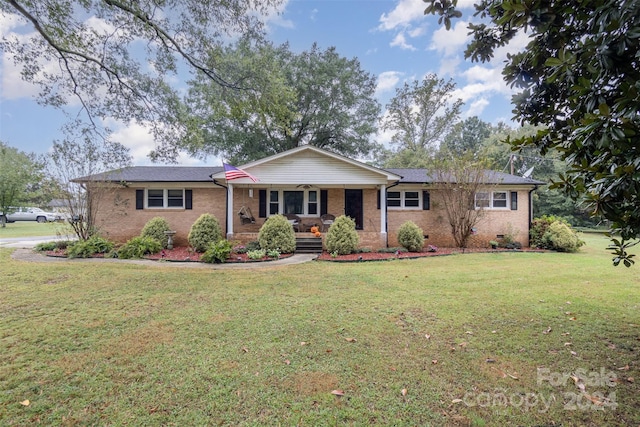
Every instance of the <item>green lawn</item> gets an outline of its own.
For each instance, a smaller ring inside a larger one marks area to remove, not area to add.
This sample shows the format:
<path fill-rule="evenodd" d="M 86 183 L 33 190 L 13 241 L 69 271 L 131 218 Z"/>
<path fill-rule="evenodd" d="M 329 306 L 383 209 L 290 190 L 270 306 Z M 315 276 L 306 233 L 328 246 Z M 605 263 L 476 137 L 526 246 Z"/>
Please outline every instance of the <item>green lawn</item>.
<path fill-rule="evenodd" d="M 640 266 L 612 268 L 605 237 L 587 236 L 588 245 L 578 254 L 492 253 L 353 264 L 324 262 L 242 271 L 69 262 L 35 264 L 12 260 L 8 249 L 0 249 L 0 425 L 9 425 L 345 425 L 522 425 L 605 426 L 640 425 Z"/>
<path fill-rule="evenodd" d="M 42 236 L 71 235 L 73 234 L 68 225 L 60 222 L 44 223 L 38 223 L 36 221 L 7 223 L 5 227 L 0 227 L 0 239 L 5 238 L 28 237 Z"/>

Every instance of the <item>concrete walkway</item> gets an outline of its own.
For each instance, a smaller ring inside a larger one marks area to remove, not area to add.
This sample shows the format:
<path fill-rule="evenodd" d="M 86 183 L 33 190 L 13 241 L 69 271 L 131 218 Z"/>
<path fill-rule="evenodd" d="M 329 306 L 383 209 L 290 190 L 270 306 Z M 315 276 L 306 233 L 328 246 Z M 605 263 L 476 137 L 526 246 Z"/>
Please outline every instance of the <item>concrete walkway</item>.
<path fill-rule="evenodd" d="M 38 243 L 56 240 L 57 236 L 46 236 L 44 237 L 0 239 L 0 247 L 15 248 L 17 249 L 12 253 L 11 258 L 16 260 L 29 262 L 52 263 L 68 262 L 73 263 L 112 263 L 129 264 L 162 267 L 203 268 L 216 270 L 221 269 L 256 269 L 299 264 L 308 262 L 317 258 L 318 254 L 294 254 L 293 256 L 273 261 L 258 262 L 214 264 L 210 264 L 199 262 L 181 262 L 146 260 L 128 260 L 97 258 L 77 258 L 71 259 L 60 257 L 50 257 L 40 253 L 33 251 L 33 247 Z"/>

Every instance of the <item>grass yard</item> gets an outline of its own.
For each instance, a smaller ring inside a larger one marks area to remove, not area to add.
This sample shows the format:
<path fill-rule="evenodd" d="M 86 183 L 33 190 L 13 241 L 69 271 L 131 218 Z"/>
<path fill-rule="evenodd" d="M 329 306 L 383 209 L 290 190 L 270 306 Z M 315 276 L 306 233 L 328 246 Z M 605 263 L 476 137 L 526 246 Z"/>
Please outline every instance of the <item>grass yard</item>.
<path fill-rule="evenodd" d="M 63 262 L 35 264 L 11 260 L 9 249 L 0 249 L 0 425 L 315 425 L 500 426 L 506 425 L 619 426 L 640 425 L 640 266 L 612 268 L 606 237 L 586 236 L 588 245 L 578 254 L 490 253 L 354 264 L 323 262 L 246 271 Z"/>
<path fill-rule="evenodd" d="M 21 222 L 7 223 L 5 228 L 0 227 L 0 239 L 5 238 L 27 237 L 48 236 L 56 236 L 60 235 L 65 236 L 72 236 L 73 233 L 69 225 L 62 222 L 38 223 L 34 221 L 19 221 Z"/>

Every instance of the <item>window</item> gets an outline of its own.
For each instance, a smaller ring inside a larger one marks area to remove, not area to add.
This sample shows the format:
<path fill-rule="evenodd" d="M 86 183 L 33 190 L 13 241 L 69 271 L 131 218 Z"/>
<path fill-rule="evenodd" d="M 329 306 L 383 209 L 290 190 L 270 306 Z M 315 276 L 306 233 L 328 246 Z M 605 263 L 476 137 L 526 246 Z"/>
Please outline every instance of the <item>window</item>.
<path fill-rule="evenodd" d="M 504 209 L 508 208 L 508 199 L 507 192 L 503 191 L 496 192 L 477 192 L 475 195 L 475 207 L 479 209 L 480 208 L 499 209 Z"/>
<path fill-rule="evenodd" d="M 421 191 L 388 191 L 387 194 L 387 206 L 391 208 L 396 208 L 419 209 L 421 205 Z"/>
<path fill-rule="evenodd" d="M 147 192 L 146 202 L 147 208 L 185 208 L 185 197 L 183 189 L 148 189 Z"/>
<path fill-rule="evenodd" d="M 293 214 L 305 216 L 317 216 L 320 212 L 320 202 L 317 190 L 269 190 L 269 215 L 274 215 L 279 213 L 286 214 Z"/>

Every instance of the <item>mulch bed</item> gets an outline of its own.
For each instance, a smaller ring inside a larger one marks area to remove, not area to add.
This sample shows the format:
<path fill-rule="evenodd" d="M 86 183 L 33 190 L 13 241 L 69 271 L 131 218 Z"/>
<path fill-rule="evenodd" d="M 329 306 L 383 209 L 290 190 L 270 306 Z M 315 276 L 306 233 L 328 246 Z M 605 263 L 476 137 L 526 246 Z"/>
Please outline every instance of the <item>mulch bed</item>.
<path fill-rule="evenodd" d="M 366 252 L 334 256 L 326 251 L 318 255 L 317 260 L 324 261 L 345 262 L 380 261 L 384 260 L 401 259 L 406 259 L 467 253 L 487 253 L 510 252 L 545 252 L 545 251 L 533 248 L 525 248 L 517 250 L 505 249 L 468 248 L 463 250 L 459 248 L 438 248 L 437 251 L 421 252 Z M 145 256 L 144 259 L 153 260 L 159 260 L 179 262 L 200 262 L 202 253 L 196 252 L 187 247 L 175 247 L 172 249 L 165 249 L 158 253 Z M 242 254 L 232 253 L 226 262 L 229 263 L 243 263 L 272 261 L 275 259 L 266 257 L 262 259 L 258 260 L 249 259 L 246 253 Z M 47 256 L 56 257 L 66 257 L 66 251 L 57 250 L 45 252 Z M 287 258 L 294 254 L 282 254 L 280 258 Z M 103 254 L 95 254 L 94 258 L 104 258 Z"/>

